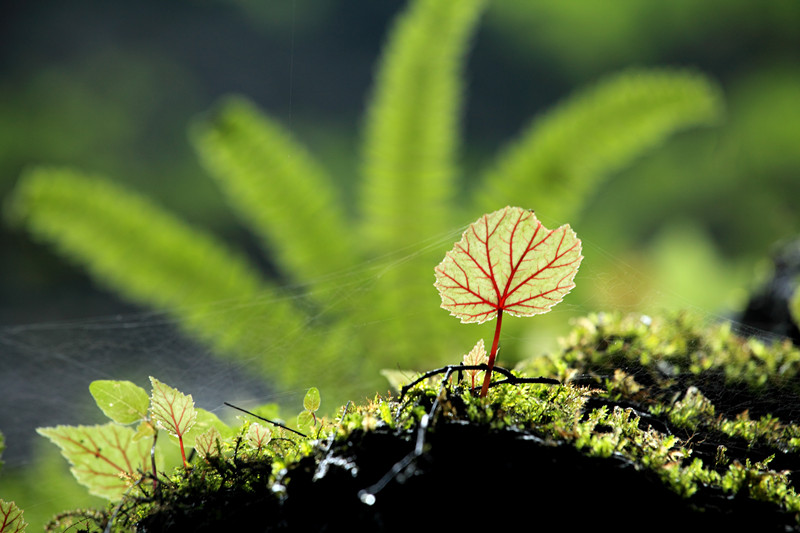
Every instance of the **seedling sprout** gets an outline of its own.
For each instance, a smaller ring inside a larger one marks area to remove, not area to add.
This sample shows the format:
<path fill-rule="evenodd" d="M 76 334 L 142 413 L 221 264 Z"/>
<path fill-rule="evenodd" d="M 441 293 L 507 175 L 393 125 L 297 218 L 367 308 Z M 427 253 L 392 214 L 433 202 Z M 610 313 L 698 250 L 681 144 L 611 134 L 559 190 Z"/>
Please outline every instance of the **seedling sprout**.
<path fill-rule="evenodd" d="M 465 230 L 460 240 L 435 269 L 436 285 L 442 300 L 442 307 L 465 323 L 482 323 L 497 317 L 497 322 L 480 395 L 486 397 L 499 346 L 500 331 L 504 312 L 513 316 L 530 316 L 546 313 L 574 287 L 573 279 L 583 258 L 581 254 L 581 242 L 568 224 L 553 230 L 547 230 L 531 211 L 516 207 L 507 207 L 481 217 Z"/>

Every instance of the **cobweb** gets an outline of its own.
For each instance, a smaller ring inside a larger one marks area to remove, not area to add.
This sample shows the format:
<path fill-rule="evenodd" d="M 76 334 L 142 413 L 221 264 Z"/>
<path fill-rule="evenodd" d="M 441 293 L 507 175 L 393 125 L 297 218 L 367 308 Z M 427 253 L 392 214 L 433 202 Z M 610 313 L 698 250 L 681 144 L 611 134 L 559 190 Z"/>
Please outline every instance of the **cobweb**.
<path fill-rule="evenodd" d="M 236 414 L 223 404 L 228 402 L 249 407 L 270 403 L 301 405 L 306 389 L 286 389 L 269 382 L 254 359 L 222 357 L 213 348 L 192 338 L 183 332 L 178 322 L 165 312 L 146 310 L 117 302 L 122 311 L 109 315 L 12 325 L 0 325 L 0 351 L 3 361 L 0 371 L 0 430 L 5 437 L 6 449 L 1 456 L 7 467 L 21 466 L 32 459 L 32 441 L 40 438 L 34 429 L 44 426 L 107 423 L 87 389 L 92 381 L 102 379 L 130 380 L 149 391 L 149 375 L 193 396 L 197 406 L 216 413 L 224 420 Z M 375 291 L 375 282 L 388 270 L 432 249 L 446 249 L 464 228 L 457 228 L 403 250 L 368 261 L 348 271 L 332 273 L 325 279 L 338 281 L 337 294 L 352 296 L 355 291 Z M 282 287 L 284 294 L 278 298 L 292 299 L 301 312 L 307 304 L 304 289 L 316 280 L 307 281 L 302 284 Z M 264 348 L 265 353 L 292 354 L 289 337 L 294 338 L 296 334 L 282 338 L 272 338 Z M 329 309 L 318 309 L 304 326 L 303 335 L 315 335 L 316 322 L 336 313 L 335 304 Z M 222 314 L 235 310 L 242 304 L 234 300 L 213 302 L 212 312 Z M 313 384 L 315 376 L 330 373 L 330 368 L 313 368 L 305 369 L 305 380 Z M 375 384 L 381 383 L 385 392 L 389 384 L 380 376 L 375 376 Z M 370 327 L 370 323 L 347 324 L 354 329 Z M 433 269 L 431 265 L 431 289 L 433 293 Z"/>
<path fill-rule="evenodd" d="M 233 414 L 222 402 L 252 406 L 272 402 L 296 401 L 299 406 L 305 390 L 277 388 L 254 370 L 258 364 L 246 360 L 215 357 L 212 350 L 182 334 L 177 324 L 165 313 L 128 308 L 124 313 L 103 316 L 17 325 L 0 326 L 0 348 L 2 352 L 0 429 L 5 435 L 7 448 L 3 457 L 8 467 L 21 466 L 31 461 L 32 441 L 39 438 L 34 428 L 62 424 L 90 424 L 106 422 L 88 392 L 89 383 L 98 379 L 123 379 L 132 381 L 147 389 L 150 375 L 193 396 L 197 405 L 229 420 Z M 576 290 L 549 314 L 530 320 L 520 328 L 511 328 L 506 335 L 526 335 L 529 329 L 536 332 L 534 343 L 543 337 L 550 337 L 546 349 L 539 345 L 540 352 L 554 349 L 556 335 L 566 333 L 570 319 L 593 311 L 608 310 L 607 303 L 600 300 L 596 292 L 579 289 L 604 284 L 616 293 L 636 290 L 638 278 L 646 278 L 647 274 L 619 260 L 616 264 L 617 271 L 626 274 L 611 281 L 607 275 L 592 273 L 592 256 L 611 256 L 605 250 L 584 241 L 584 253 L 587 257 L 576 279 Z M 462 231 L 462 226 L 409 248 L 363 264 L 351 271 L 335 274 L 349 290 L 373 290 L 376 280 L 388 270 L 431 248 L 441 249 L 442 256 Z M 670 294 L 670 299 L 701 315 L 707 323 L 733 319 L 737 332 L 771 342 L 780 341 L 786 337 L 739 322 L 735 313 L 701 308 L 693 304 L 690 296 Z M 621 311 L 657 314 L 662 312 L 657 301 L 649 301 Z M 221 312 L 236 302 L 219 302 L 218 307 Z M 559 324 L 558 328 L 542 328 L 542 324 Z M 370 324 L 353 324 L 353 328 L 366 327 Z M 454 363 L 458 362 L 459 354 L 454 354 Z M 313 334 L 313 321 L 308 333 Z"/>

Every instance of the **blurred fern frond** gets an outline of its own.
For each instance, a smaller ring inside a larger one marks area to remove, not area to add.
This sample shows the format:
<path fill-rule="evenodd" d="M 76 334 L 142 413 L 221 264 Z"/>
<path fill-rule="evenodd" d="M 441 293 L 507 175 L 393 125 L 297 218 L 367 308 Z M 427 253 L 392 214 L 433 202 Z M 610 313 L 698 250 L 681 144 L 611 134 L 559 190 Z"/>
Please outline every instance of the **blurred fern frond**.
<path fill-rule="evenodd" d="M 543 116 L 533 120 L 520 137 L 499 155 L 494 165 L 485 175 L 483 185 L 475 194 L 476 210 L 479 214 L 513 198 L 523 205 L 534 204 L 550 217 L 565 221 L 577 212 L 585 196 L 598 185 L 601 180 L 624 166 L 680 129 L 695 125 L 711 124 L 720 119 L 722 112 L 722 99 L 719 89 L 706 77 L 695 72 L 661 69 L 629 71 L 609 77 L 575 95 Z"/>
<path fill-rule="evenodd" d="M 61 254 L 85 268 L 97 282 L 133 302 L 163 311 L 183 325 L 190 334 L 210 344 L 223 353 L 234 353 L 256 358 L 272 376 L 280 375 L 283 369 L 270 354 L 279 354 L 292 346 L 303 347 L 309 320 L 295 308 L 293 301 L 259 273 L 247 260 L 210 235 L 190 226 L 145 198 L 103 179 L 72 170 L 41 167 L 27 172 L 22 178 L 6 213 L 12 221 L 25 226 L 37 239 L 54 244 Z M 326 344 L 317 337 L 314 342 L 320 347 Z"/>
<path fill-rule="evenodd" d="M 341 199 L 324 169 L 277 123 L 261 113 L 244 98 L 229 98 L 221 103 L 216 112 L 206 123 L 200 123 L 192 129 L 194 145 L 205 166 L 227 196 L 229 203 L 245 224 L 261 237 L 266 248 L 271 250 L 285 270 L 298 279 L 315 280 L 354 266 L 358 260 L 353 239 L 342 238 L 350 232 Z"/>
<path fill-rule="evenodd" d="M 52 244 L 114 290 L 139 304 L 169 311 L 194 334 L 228 353 L 261 360 L 267 375 L 287 386 L 318 386 L 334 403 L 356 393 L 373 392 L 379 369 L 436 364 L 450 360 L 474 343 L 475 329 L 461 327 L 441 309 L 433 283 L 433 267 L 456 238 L 452 227 L 471 221 L 474 213 L 494 210 L 509 204 L 531 207 L 554 218 L 576 213 L 583 195 L 611 173 L 679 129 L 709 123 L 718 117 L 721 97 L 713 83 L 699 74 L 665 70 L 630 72 L 575 95 L 537 121 L 497 160 L 466 209 L 456 204 L 458 135 L 465 52 L 485 1 L 414 0 L 395 25 L 381 61 L 365 124 L 363 173 L 358 216 L 351 220 L 324 168 L 277 124 L 241 98 L 226 100 L 213 115 L 193 127 L 192 138 L 201 159 L 243 221 L 275 256 L 283 277 L 308 287 L 307 294 L 289 296 L 257 273 L 255 268 L 207 235 L 189 227 L 131 193 L 76 173 L 41 168 L 23 176 L 12 202 L 12 212 L 36 238 Z M 391 255 L 404 254 L 370 279 L 373 287 L 343 286 L 344 274 Z M 209 302 L 229 302 L 222 313 L 206 312 Z M 504 347 L 504 357 L 514 358 L 513 347 Z"/>
<path fill-rule="evenodd" d="M 374 92 L 367 110 L 363 152 L 363 179 L 360 199 L 361 231 L 371 254 L 383 254 L 412 246 L 453 226 L 456 221 L 451 205 L 455 194 L 462 94 L 462 71 L 466 50 L 485 4 L 485 0 L 462 0 L 458 2 L 424 0 L 411 3 L 409 9 L 399 17 L 390 33 L 376 77 Z M 438 307 L 438 296 L 430 290 L 431 267 L 438 262 L 439 248 L 421 251 L 413 260 L 400 263 L 382 274 L 375 289 L 381 297 L 365 311 L 392 318 L 393 323 L 382 332 L 381 339 L 395 348 L 396 363 L 413 365 L 421 338 L 427 339 L 427 349 L 437 352 L 445 346 L 442 342 L 445 332 Z"/>

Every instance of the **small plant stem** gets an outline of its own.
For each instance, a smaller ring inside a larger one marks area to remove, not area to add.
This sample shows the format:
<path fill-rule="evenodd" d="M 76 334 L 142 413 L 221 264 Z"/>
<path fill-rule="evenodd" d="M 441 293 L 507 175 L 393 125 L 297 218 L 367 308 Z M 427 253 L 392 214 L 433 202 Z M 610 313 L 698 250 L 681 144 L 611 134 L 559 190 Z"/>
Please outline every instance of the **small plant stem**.
<path fill-rule="evenodd" d="M 489 356 L 488 365 L 488 370 L 486 371 L 480 395 L 480 397 L 486 397 L 491 379 L 492 370 L 494 366 L 499 344 L 499 337 L 501 328 L 503 312 L 502 308 L 498 310 L 497 321 L 492 345 Z"/>
<path fill-rule="evenodd" d="M 158 475 L 155 454 L 156 444 L 157 442 L 158 432 L 159 431 L 155 430 L 153 436 L 153 443 L 150 452 L 150 456 L 152 469 L 153 479 L 153 488 L 154 494 L 158 489 Z"/>
<path fill-rule="evenodd" d="M 178 434 L 179 445 L 180 447 L 184 468 L 188 468 L 188 463 L 186 457 L 183 441 L 182 435 Z"/>

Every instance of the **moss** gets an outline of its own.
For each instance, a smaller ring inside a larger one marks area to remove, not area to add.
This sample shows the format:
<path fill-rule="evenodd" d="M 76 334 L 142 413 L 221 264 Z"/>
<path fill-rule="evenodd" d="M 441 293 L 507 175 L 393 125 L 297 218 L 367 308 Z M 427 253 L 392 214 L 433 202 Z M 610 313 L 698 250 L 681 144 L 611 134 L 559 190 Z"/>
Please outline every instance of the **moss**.
<path fill-rule="evenodd" d="M 610 519 L 618 530 L 639 529 L 657 516 L 660 525 L 688 528 L 756 527 L 762 531 L 800 531 L 800 498 L 790 472 L 800 469 L 797 452 L 800 430 L 791 417 L 798 402 L 797 368 L 800 352 L 788 343 L 767 344 L 737 336 L 727 324 L 709 324 L 686 313 L 667 318 L 600 314 L 578 320 L 559 353 L 529 361 L 519 368 L 515 376 L 556 376 L 563 384 L 505 384 L 493 387 L 482 400 L 455 376 L 424 379 L 400 396 L 379 396 L 360 405 L 349 404 L 307 440 L 278 434 L 265 448 L 253 449 L 246 442 L 247 424 L 234 440 L 219 443 L 218 454 L 194 461 L 194 467 L 160 480 L 157 491 L 146 487 L 103 515 L 120 530 L 161 531 L 189 528 L 198 531 L 223 527 L 261 531 L 318 530 L 336 524 L 375 531 L 393 531 L 418 525 L 427 505 L 442 510 L 425 523 L 452 524 L 453 513 L 465 515 L 466 524 L 514 524 L 528 507 L 559 516 L 569 516 L 571 525 L 591 526 Z M 498 501 L 492 511 L 481 504 L 472 510 L 466 502 Z"/>

